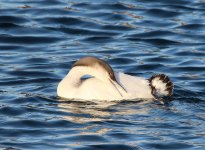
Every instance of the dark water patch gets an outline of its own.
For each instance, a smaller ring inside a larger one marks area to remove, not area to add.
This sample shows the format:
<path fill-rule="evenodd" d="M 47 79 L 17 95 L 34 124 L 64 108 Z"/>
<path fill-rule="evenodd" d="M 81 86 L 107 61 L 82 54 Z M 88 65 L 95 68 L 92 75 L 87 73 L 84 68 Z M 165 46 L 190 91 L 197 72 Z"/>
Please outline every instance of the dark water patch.
<path fill-rule="evenodd" d="M 189 24 L 185 25 L 178 27 L 179 29 L 190 30 L 195 30 L 193 31 L 200 30 L 204 30 L 205 29 L 205 25 L 203 24 Z"/>
<path fill-rule="evenodd" d="M 105 8 L 113 10 L 121 10 L 119 11 L 126 10 L 135 10 L 135 5 L 134 5 L 131 3 L 127 4 L 122 2 L 118 2 L 118 3 L 107 4 L 103 4 L 103 8 Z"/>
<path fill-rule="evenodd" d="M 165 29 L 173 27 L 177 27 L 177 26 L 176 22 L 172 21 L 173 20 L 168 20 L 165 22 L 162 20 L 157 21 L 155 20 L 148 20 L 144 19 L 143 21 L 134 23 L 134 25 L 136 25 L 142 27 L 142 28 L 147 27 L 154 29 L 158 29 L 162 30 L 160 29 Z"/>
<path fill-rule="evenodd" d="M 72 136 L 68 138 L 70 139 L 66 139 L 70 141 L 80 142 L 85 141 L 83 142 L 87 141 L 95 143 L 96 142 L 106 142 L 108 141 L 104 138 L 100 136 L 94 135 L 80 135 L 76 136 Z"/>
<path fill-rule="evenodd" d="M 8 127 L 12 127 L 14 124 L 22 129 L 22 128 L 25 129 L 29 128 L 32 129 L 39 129 L 46 128 L 44 129 L 53 128 L 55 131 L 55 128 L 61 129 L 64 128 L 71 128 L 73 126 L 77 125 L 77 124 L 70 122 L 66 120 L 57 121 L 53 120 L 43 120 L 35 118 L 35 120 L 32 119 L 19 121 L 8 121 L 6 124 L 4 123 L 1 124 L 4 125 Z M 39 114 L 38 118 L 40 116 Z"/>
<path fill-rule="evenodd" d="M 199 56 L 199 57 L 204 55 L 204 52 L 202 51 L 192 51 L 182 50 L 184 51 L 180 51 L 175 54 L 178 56 Z"/>
<path fill-rule="evenodd" d="M 34 2 L 38 5 L 43 5 L 47 6 L 52 5 L 56 6 L 61 5 L 61 4 L 66 5 L 66 3 L 62 1 L 56 0 L 51 0 L 53 1 L 47 0 L 43 1 L 44 2 L 39 1 L 41 2 L 40 4 L 38 0 L 38 2 L 33 1 L 30 3 L 34 3 Z M 27 2 L 26 0 L 25 2 Z"/>
<path fill-rule="evenodd" d="M 165 143 L 145 143 L 145 147 L 149 148 L 162 149 L 171 149 L 169 150 L 174 149 L 185 149 L 192 148 L 192 146 L 188 144 L 181 142 L 183 143 L 177 142 L 168 143 L 164 142 Z"/>
<path fill-rule="evenodd" d="M 152 124 L 150 125 L 146 125 L 146 128 L 156 128 L 157 129 L 158 128 L 163 129 L 161 128 L 167 129 L 168 127 L 169 131 L 171 129 L 182 129 L 187 130 L 185 129 L 189 130 L 194 128 L 195 127 L 184 126 L 182 125 L 177 127 L 177 125 L 176 127 L 174 123 L 158 123 L 152 122 Z"/>
<path fill-rule="evenodd" d="M 30 71 L 26 70 L 28 71 L 19 70 L 17 71 L 13 71 L 9 73 L 14 76 L 27 77 L 35 77 L 39 76 L 44 77 L 52 76 L 52 74 L 50 73 L 35 71 Z"/>
<path fill-rule="evenodd" d="M 30 58 L 26 60 L 31 63 L 34 63 L 37 64 L 35 63 L 40 64 L 44 63 L 42 64 L 50 62 L 49 61 L 49 59 L 43 58 Z"/>
<path fill-rule="evenodd" d="M 32 93 L 23 92 L 21 93 L 17 93 L 19 95 L 17 99 L 16 96 L 13 100 L 12 98 L 12 103 L 15 104 L 23 104 L 21 105 L 25 107 L 23 108 L 27 108 L 27 105 L 29 108 L 29 105 L 34 104 L 39 104 L 44 105 L 48 107 L 49 106 L 53 106 L 55 107 L 58 103 L 59 102 L 55 100 L 58 98 L 54 97 L 53 97 L 45 95 L 36 94 Z M 8 95 L 10 92 L 7 92 Z M 14 93 L 13 93 L 11 92 L 12 94 L 16 94 Z"/>
<path fill-rule="evenodd" d="M 205 86 L 205 82 L 204 79 L 200 81 L 195 81 L 190 83 L 198 87 L 204 87 Z"/>
<path fill-rule="evenodd" d="M 55 25 L 56 24 L 64 25 L 69 26 L 81 26 L 83 24 L 87 24 L 85 25 L 90 26 L 93 24 L 90 22 L 85 21 L 87 20 L 81 20 L 82 18 L 67 17 L 63 17 L 53 18 L 54 17 L 50 18 L 45 18 L 45 17 L 41 19 L 36 19 L 36 20 L 41 22 L 43 25 L 43 23 Z M 93 26 L 95 25 L 96 27 L 97 24 L 92 23 L 94 24 Z"/>
<path fill-rule="evenodd" d="M 153 31 L 141 33 L 132 35 L 129 35 L 129 37 L 136 38 L 136 37 L 141 38 L 159 38 L 165 36 L 165 37 L 170 36 L 172 36 L 176 34 L 168 31 L 164 31 L 156 30 L 158 31 Z"/>
<path fill-rule="evenodd" d="M 137 72 L 144 71 L 148 72 L 149 71 L 153 71 L 156 70 L 154 71 L 158 70 L 159 71 L 154 73 L 156 74 L 162 71 L 159 70 L 162 70 L 166 67 L 162 64 L 154 63 L 150 63 L 148 64 L 142 64 L 131 66 L 125 70 L 127 71 L 125 72 L 130 72 L 131 73 L 137 71 Z"/>
<path fill-rule="evenodd" d="M 120 50 L 116 50 L 108 49 L 106 50 L 102 50 L 96 51 L 96 53 L 103 54 L 108 54 L 106 55 L 111 54 L 118 54 Z"/>
<path fill-rule="evenodd" d="M 180 65 L 183 66 L 183 65 L 186 66 L 197 66 L 195 67 L 199 66 L 203 66 L 205 62 L 204 63 L 199 60 L 185 60 L 184 62 L 180 62 Z M 187 54 L 183 55 L 183 56 L 187 56 L 185 55 Z M 191 52 L 192 56 L 193 56 L 193 55 Z"/>
<path fill-rule="evenodd" d="M 124 126 L 134 126 L 135 124 L 136 123 L 129 122 L 128 124 L 126 120 L 121 121 L 123 120 L 119 121 L 121 120 L 116 121 L 118 120 L 112 121 L 109 120 L 104 123 L 111 125 L 110 126 L 118 127 L 121 126 L 121 127 Z"/>
<path fill-rule="evenodd" d="M 117 132 L 113 133 L 109 133 L 108 135 L 113 138 L 125 139 L 129 139 L 134 138 L 132 134 L 125 133 L 121 132 Z"/>
<path fill-rule="evenodd" d="M 175 4 L 174 3 L 172 4 L 166 5 L 162 5 L 162 7 L 169 8 L 173 10 L 177 10 L 181 12 L 186 12 L 197 11 L 198 9 L 188 6 Z"/>
<path fill-rule="evenodd" d="M 22 85 L 27 84 L 31 83 L 29 84 L 36 83 L 34 84 L 41 83 L 48 83 L 52 82 L 59 81 L 58 79 L 50 78 L 46 77 L 46 78 L 41 77 L 43 78 L 33 79 L 12 79 L 10 80 L 9 78 L 9 81 L 1 81 L 0 84 L 1 82 L 1 86 L 5 86 L 18 85 Z M 23 75 L 18 76 L 21 77 L 23 77 Z M 25 77 L 27 77 L 26 75 Z"/>
<path fill-rule="evenodd" d="M 32 38 L 33 34 L 40 36 L 42 36 L 46 34 L 48 35 L 53 33 L 51 32 L 53 31 L 49 30 L 38 28 L 33 29 L 32 27 L 27 27 L 19 26 L 17 27 L 12 28 L 14 27 L 10 28 L 12 27 L 10 27 L 3 30 L 0 30 L 2 34 L 7 33 L 9 33 L 9 36 L 21 36 L 19 35 L 24 36 L 32 36 L 29 38 Z M 33 38 L 35 38 L 34 36 Z M 42 34 L 43 33 L 45 34 Z"/>
<path fill-rule="evenodd" d="M 7 128 L 8 127 L 13 125 L 14 124 L 17 126 L 24 128 L 30 127 L 31 128 L 47 128 L 50 126 L 45 122 L 34 120 L 22 120 L 21 122 L 17 121 L 11 121 L 6 123 Z"/>
<path fill-rule="evenodd" d="M 124 144 L 126 145 L 120 144 L 102 144 L 100 145 L 91 145 L 81 148 L 75 148 L 78 150 L 85 149 L 86 150 L 90 149 L 88 150 L 103 149 L 114 149 L 123 150 L 132 149 L 136 150 L 141 149 L 136 147 L 137 146 L 131 146 Z"/>
<path fill-rule="evenodd" d="M 165 39 L 145 39 L 147 40 L 143 40 L 145 41 L 152 44 L 163 46 L 177 44 L 179 44 L 179 42 Z"/>
<path fill-rule="evenodd" d="M 18 8 L 25 9 L 27 9 L 31 7 L 44 6 L 44 5 L 47 6 L 53 6 L 51 5 L 57 6 L 63 4 L 67 4 L 61 1 L 55 0 L 50 1 L 48 0 L 43 1 L 43 2 L 39 0 L 35 1 L 31 1 L 23 0 L 21 1 L 16 2 L 12 1 L 8 1 L 7 4 L 14 5 L 18 6 Z M 25 6 L 31 6 L 27 8 L 28 7 L 22 7 Z"/>
<path fill-rule="evenodd" d="M 178 0 L 167 1 L 162 3 L 162 1 L 161 0 L 157 0 L 152 3 L 166 4 L 173 5 L 173 4 L 178 5 L 190 5 L 191 7 L 191 1 L 183 0 L 178 1 Z M 144 1 L 140 0 L 142 2 L 146 3 L 150 3 L 150 0 L 142 0 Z"/>
<path fill-rule="evenodd" d="M 143 61 L 152 63 L 152 62 L 165 63 L 163 64 L 168 63 L 169 65 L 170 62 L 175 63 L 176 63 L 176 60 L 174 60 L 171 58 L 160 56 L 156 57 L 153 57 L 147 58 Z"/>
<path fill-rule="evenodd" d="M 56 149 L 56 148 L 58 149 L 66 148 L 66 147 L 59 144 L 48 143 L 42 142 L 37 142 L 39 141 L 34 142 L 30 143 L 32 142 L 15 142 L 13 139 L 12 141 L 6 142 L 2 142 L 3 147 L 5 146 L 7 148 L 14 148 L 16 150 L 16 149 L 19 150 L 18 148 L 23 149 L 40 149 L 38 148 L 48 149 L 48 148 L 52 150 L 52 149 Z M 54 147 L 55 147 L 55 148 L 51 148 Z"/>
<path fill-rule="evenodd" d="M 61 38 L 55 37 L 41 37 L 25 36 L 12 36 L 6 35 L 8 36 L 1 36 L 0 39 L 1 43 L 16 44 L 42 44 L 55 42 L 61 40 Z"/>
<path fill-rule="evenodd" d="M 46 19 L 46 18 L 50 16 L 51 14 L 56 17 L 59 16 L 61 17 L 71 13 L 73 14 L 75 12 L 67 10 L 65 8 L 66 5 L 63 5 L 65 6 L 62 6 L 59 8 L 52 7 L 54 8 L 47 7 L 43 8 L 44 7 L 32 7 L 28 9 L 19 9 L 18 14 L 21 15 L 26 13 L 31 14 L 32 14 L 33 18 L 31 18 L 35 21 L 36 18 L 38 21 L 39 17 L 41 18 L 45 17 L 45 21 Z M 41 22 L 38 22 L 39 25 L 41 25 Z"/>
<path fill-rule="evenodd" d="M 128 40 L 135 41 L 141 41 L 151 44 L 161 46 L 176 45 L 181 44 L 179 42 L 166 39 L 159 39 L 155 38 L 151 39 L 153 38 L 150 39 L 146 38 L 148 39 L 136 38 L 127 38 Z"/>
<path fill-rule="evenodd" d="M 15 16 L 0 16 L 0 23 L 13 23 L 14 24 L 21 23 L 19 24 L 23 23 L 27 23 L 29 20 L 25 18 L 18 16 L 19 17 Z"/>
<path fill-rule="evenodd" d="M 1 52 L 2 51 L 15 50 L 23 49 L 22 48 L 22 46 L 12 45 L 0 45 Z"/>
<path fill-rule="evenodd" d="M 198 1 L 198 3 L 194 3 L 193 6 L 194 7 L 198 9 L 196 10 L 200 10 L 201 8 L 202 12 L 205 8 L 205 4 L 204 1 Z"/>
<path fill-rule="evenodd" d="M 124 65 L 134 63 L 136 62 L 128 58 L 112 58 L 114 59 L 110 59 L 109 62 L 109 63 L 117 65 L 121 65 L 119 64 Z"/>
<path fill-rule="evenodd" d="M 47 136 L 49 133 L 45 131 L 43 131 L 36 129 L 23 129 L 19 128 L 15 130 L 14 130 L 10 128 L 0 128 L 0 132 L 2 136 L 8 137 L 21 136 L 26 137 L 30 135 L 31 134 L 33 134 L 35 136 Z"/>
<path fill-rule="evenodd" d="M 12 116 L 16 116 L 20 115 L 24 113 L 21 109 L 16 108 L 7 106 L 3 106 L 5 107 L 1 107 L 0 110 L 1 115 L 4 114 L 5 115 Z"/>
<path fill-rule="evenodd" d="M 159 9 L 150 9 L 146 11 L 147 14 L 153 17 L 168 18 L 175 17 L 179 15 L 180 15 L 180 13 L 172 11 L 170 11 Z"/>
<path fill-rule="evenodd" d="M 16 28 L 20 26 L 13 23 L 0 23 L 0 28 L 6 29 L 11 28 Z"/>
<path fill-rule="evenodd" d="M 100 12 L 96 13 L 89 13 L 90 18 L 91 17 L 98 18 L 102 19 L 102 20 L 107 22 L 108 21 L 114 22 L 124 20 L 124 21 L 128 21 L 131 20 L 127 17 L 123 15 L 114 13 Z"/>
<path fill-rule="evenodd" d="M 103 43 L 101 42 L 105 43 L 111 41 L 109 40 L 113 40 L 113 38 L 109 36 L 97 36 L 93 37 L 89 37 L 84 39 L 85 43 L 86 42 L 96 43 L 94 42 L 98 43 Z"/>
<path fill-rule="evenodd" d="M 126 26 L 118 25 L 104 25 L 102 29 L 109 30 L 113 30 L 111 31 L 115 30 L 120 31 L 129 30 L 127 31 L 132 30 L 134 29 Z"/>
<path fill-rule="evenodd" d="M 87 29 L 74 28 L 70 28 L 66 27 L 67 28 L 62 27 L 58 29 L 59 28 L 55 28 L 47 27 L 47 29 L 51 30 L 60 31 L 64 33 L 74 35 L 79 35 L 77 36 L 82 35 L 94 35 L 105 36 L 109 36 L 107 35 L 114 36 L 119 34 L 115 32 L 110 32 L 98 31 Z"/>
<path fill-rule="evenodd" d="M 92 3 L 94 4 L 90 3 L 83 2 L 79 3 L 73 3 L 72 7 L 82 8 L 84 9 L 95 10 L 99 11 L 100 10 L 121 10 L 119 11 L 126 10 L 131 10 L 135 8 L 135 6 L 131 4 L 121 3 L 123 2 L 119 3 L 121 2 L 116 3 L 114 2 L 113 4 L 113 2 L 105 4 L 101 3 L 97 4 L 99 3 Z"/>

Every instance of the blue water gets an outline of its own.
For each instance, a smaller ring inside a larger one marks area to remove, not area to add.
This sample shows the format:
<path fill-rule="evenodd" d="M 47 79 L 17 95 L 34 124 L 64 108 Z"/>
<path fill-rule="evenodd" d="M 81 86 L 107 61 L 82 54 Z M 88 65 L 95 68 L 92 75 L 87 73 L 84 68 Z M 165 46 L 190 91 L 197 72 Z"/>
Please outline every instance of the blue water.
<path fill-rule="evenodd" d="M 104 149 L 118 150 L 131 149 L 195 149 L 201 150 L 205 148 L 205 0 L 130 0 L 126 1 L 118 0 L 100 0 L 96 1 L 86 0 L 1 0 L 0 5 L 0 149 L 8 150 L 12 149 L 73 149 L 77 150 Z M 165 103 L 145 100 L 125 101 L 115 104 L 100 105 L 90 102 L 75 102 L 63 101 L 56 96 L 56 88 L 58 83 L 67 73 L 72 64 L 78 59 L 87 55 L 98 57 L 107 61 L 117 71 L 121 71 L 129 74 L 148 78 L 152 75 L 158 73 L 165 73 L 171 78 L 175 85 L 174 94 L 172 100 Z"/>

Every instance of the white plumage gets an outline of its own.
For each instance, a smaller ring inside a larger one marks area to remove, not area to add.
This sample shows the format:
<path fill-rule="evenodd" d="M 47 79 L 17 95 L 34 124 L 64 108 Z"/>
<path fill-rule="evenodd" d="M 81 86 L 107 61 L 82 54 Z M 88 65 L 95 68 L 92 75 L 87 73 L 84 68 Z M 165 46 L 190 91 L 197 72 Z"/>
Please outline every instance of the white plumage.
<path fill-rule="evenodd" d="M 171 96 L 172 94 L 173 85 L 172 84 L 168 77 L 162 74 L 153 76 L 148 80 L 140 77 L 131 76 L 120 72 L 114 72 L 110 66 L 104 61 L 94 57 L 84 57 L 75 63 L 72 68 L 62 81 L 59 84 L 57 90 L 57 95 L 61 97 L 69 99 L 82 100 L 106 100 L 110 101 L 132 99 L 141 98 L 152 99 L 159 96 Z M 85 79 L 81 79 L 86 75 L 90 75 L 92 77 Z"/>

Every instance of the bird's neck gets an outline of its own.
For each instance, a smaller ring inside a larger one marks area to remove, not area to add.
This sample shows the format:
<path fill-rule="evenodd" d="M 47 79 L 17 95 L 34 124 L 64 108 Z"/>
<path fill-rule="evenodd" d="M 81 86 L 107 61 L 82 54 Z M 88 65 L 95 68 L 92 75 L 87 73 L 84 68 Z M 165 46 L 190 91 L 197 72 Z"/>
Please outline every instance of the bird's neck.
<path fill-rule="evenodd" d="M 104 73 L 100 73 L 98 72 L 94 69 L 87 67 L 81 66 L 77 66 L 79 67 L 75 67 L 71 69 L 67 76 L 67 78 L 68 78 L 71 83 L 72 81 L 72 85 L 78 86 L 80 85 L 82 81 L 81 82 L 81 77 L 86 76 L 84 75 L 89 75 L 95 77 L 97 79 L 102 81 L 103 82 L 109 82 L 109 80 L 104 77 L 103 74 Z"/>
<path fill-rule="evenodd" d="M 105 83 L 108 87 L 113 89 L 113 91 L 114 91 L 120 95 L 121 96 L 125 95 L 126 93 L 123 88 L 119 86 L 116 82 L 112 82 L 107 78 L 103 77 L 103 71 L 102 74 L 98 73 L 97 75 L 96 70 L 90 69 L 89 67 L 85 67 L 79 66 L 77 67 L 75 67 L 71 69 L 66 78 L 69 80 L 69 84 L 77 88 L 81 85 L 82 81 L 81 82 L 81 77 L 83 77 L 85 75 L 90 75 L 96 78 L 97 79 L 102 81 L 102 83 Z"/>

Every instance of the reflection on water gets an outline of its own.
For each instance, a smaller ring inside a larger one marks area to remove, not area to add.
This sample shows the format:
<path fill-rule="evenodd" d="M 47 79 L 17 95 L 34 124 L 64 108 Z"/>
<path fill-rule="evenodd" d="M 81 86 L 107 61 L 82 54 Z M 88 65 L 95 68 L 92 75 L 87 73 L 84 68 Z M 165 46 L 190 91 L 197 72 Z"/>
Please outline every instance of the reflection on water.
<path fill-rule="evenodd" d="M 58 106 L 62 112 L 63 111 L 70 113 L 68 114 L 73 114 L 75 115 L 64 116 L 64 119 L 68 120 L 75 123 L 83 123 L 95 121 L 100 121 L 98 122 L 105 120 L 113 120 L 108 118 L 113 115 L 131 115 L 137 113 L 143 115 L 147 114 L 148 108 L 144 108 L 139 110 L 135 109 L 130 109 L 128 106 L 127 108 L 123 105 L 119 104 L 121 103 L 119 102 L 101 101 L 96 103 L 92 102 L 88 103 L 89 102 L 74 102 L 76 101 L 70 102 L 64 102 L 66 101 L 58 103 Z M 147 101 L 143 101 L 139 100 L 139 102 L 135 100 L 132 101 L 125 101 L 127 103 L 131 102 L 136 105 L 143 104 Z M 121 102 L 122 104 L 123 102 L 123 101 Z"/>

